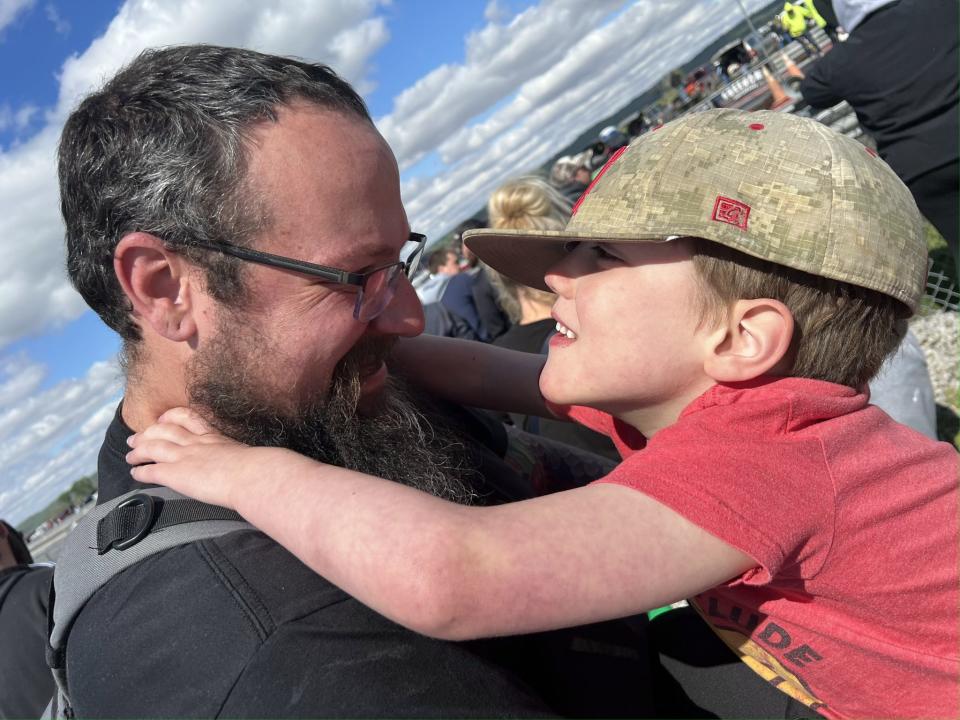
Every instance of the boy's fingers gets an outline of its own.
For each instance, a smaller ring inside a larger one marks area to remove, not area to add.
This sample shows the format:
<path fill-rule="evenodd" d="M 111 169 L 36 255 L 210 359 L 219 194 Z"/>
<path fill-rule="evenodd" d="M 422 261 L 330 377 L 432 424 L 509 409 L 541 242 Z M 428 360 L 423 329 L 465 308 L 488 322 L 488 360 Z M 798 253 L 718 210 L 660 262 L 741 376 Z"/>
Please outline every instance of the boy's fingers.
<path fill-rule="evenodd" d="M 187 445 L 197 442 L 197 436 L 193 433 L 177 424 L 163 423 L 158 423 L 149 427 L 145 430 L 135 436 L 136 445 L 139 445 L 145 441 L 154 440 L 163 440 L 181 445 Z"/>
<path fill-rule="evenodd" d="M 176 407 L 167 411 L 160 416 L 157 422 L 179 425 L 191 432 L 197 435 L 204 435 L 216 432 L 200 415 L 193 410 L 185 407 Z"/>
<path fill-rule="evenodd" d="M 154 462 L 166 463 L 179 461 L 183 456 L 183 447 L 179 444 L 162 439 L 154 439 L 142 438 L 137 442 L 137 446 L 126 455 L 127 462 L 132 465 Z"/>

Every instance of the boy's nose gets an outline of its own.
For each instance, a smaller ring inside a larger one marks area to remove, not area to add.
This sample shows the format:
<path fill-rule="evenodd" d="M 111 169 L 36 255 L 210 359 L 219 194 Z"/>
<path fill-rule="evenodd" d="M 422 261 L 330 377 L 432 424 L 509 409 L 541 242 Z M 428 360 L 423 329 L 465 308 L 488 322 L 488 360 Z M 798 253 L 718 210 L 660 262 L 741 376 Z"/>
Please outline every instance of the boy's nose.
<path fill-rule="evenodd" d="M 545 275 L 544 280 L 547 286 L 555 293 L 559 296 L 568 298 L 572 296 L 575 274 L 571 272 L 570 264 L 571 262 L 571 254 L 567 254 L 564 258 L 547 269 Z"/>
<path fill-rule="evenodd" d="M 386 335 L 394 335 L 404 337 L 411 337 L 421 334 L 424 329 L 424 315 L 421 302 L 408 278 L 404 275 L 399 278 L 394 297 L 384 311 L 370 322 L 370 328 L 379 333 Z"/>

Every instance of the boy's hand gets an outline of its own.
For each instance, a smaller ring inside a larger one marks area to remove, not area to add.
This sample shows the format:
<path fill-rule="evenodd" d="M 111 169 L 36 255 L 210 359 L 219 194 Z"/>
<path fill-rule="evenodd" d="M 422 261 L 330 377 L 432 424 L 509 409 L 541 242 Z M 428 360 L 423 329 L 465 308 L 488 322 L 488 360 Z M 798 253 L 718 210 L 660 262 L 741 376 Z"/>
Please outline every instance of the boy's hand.
<path fill-rule="evenodd" d="M 237 510 L 236 499 L 247 484 L 263 477 L 263 464 L 256 462 L 258 453 L 270 453 L 272 449 L 250 447 L 224 436 L 212 428 L 194 411 L 181 407 L 166 411 L 155 424 L 126 439 L 132 449 L 126 456 L 127 462 L 137 467 L 131 468 L 131 475 L 137 482 L 163 485 L 183 494 L 205 502 Z"/>

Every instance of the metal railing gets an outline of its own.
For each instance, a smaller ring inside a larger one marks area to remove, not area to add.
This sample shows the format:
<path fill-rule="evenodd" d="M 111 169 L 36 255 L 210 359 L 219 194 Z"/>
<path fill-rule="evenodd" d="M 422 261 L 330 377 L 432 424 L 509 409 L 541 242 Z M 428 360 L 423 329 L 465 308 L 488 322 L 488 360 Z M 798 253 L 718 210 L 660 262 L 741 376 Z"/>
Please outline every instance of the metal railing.
<path fill-rule="evenodd" d="M 929 260 L 925 298 L 926 304 L 945 309 L 956 311 L 960 310 L 960 294 L 952 278 L 935 266 L 933 260 Z"/>

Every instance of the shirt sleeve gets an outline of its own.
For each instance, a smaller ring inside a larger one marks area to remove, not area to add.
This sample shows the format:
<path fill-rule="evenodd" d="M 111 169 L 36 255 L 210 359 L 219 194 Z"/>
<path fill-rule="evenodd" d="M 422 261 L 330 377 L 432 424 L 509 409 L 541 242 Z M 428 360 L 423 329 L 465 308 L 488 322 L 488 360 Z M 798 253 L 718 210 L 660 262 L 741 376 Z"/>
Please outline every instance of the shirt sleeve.
<path fill-rule="evenodd" d="M 822 452 L 816 442 L 781 441 L 713 424 L 697 428 L 669 428 L 658 433 L 644 451 L 633 454 L 599 482 L 613 483 L 641 491 L 755 560 L 758 566 L 733 582 L 760 585 L 770 582 L 773 576 L 813 577 L 828 556 L 833 534 L 834 489 L 824 468 Z"/>
<path fill-rule="evenodd" d="M 815 108 L 830 108 L 845 99 L 839 92 L 832 80 L 832 69 L 835 58 L 830 57 L 840 49 L 836 47 L 831 53 L 823 57 L 806 70 L 804 78 L 801 82 L 800 91 L 805 101 Z"/>

